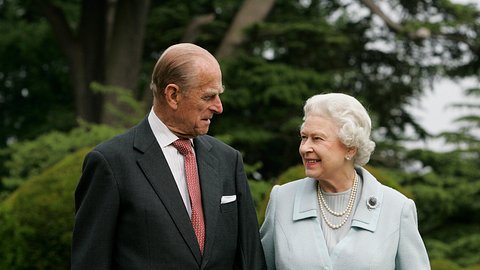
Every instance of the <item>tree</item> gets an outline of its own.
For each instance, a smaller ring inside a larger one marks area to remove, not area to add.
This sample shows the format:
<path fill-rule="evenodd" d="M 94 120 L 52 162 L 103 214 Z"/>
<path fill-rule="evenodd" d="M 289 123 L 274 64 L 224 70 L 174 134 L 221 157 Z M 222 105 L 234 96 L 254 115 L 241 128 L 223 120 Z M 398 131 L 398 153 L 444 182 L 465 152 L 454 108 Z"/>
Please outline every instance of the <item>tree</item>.
<path fill-rule="evenodd" d="M 459 127 L 457 131 L 442 132 L 436 136 L 454 148 L 452 150 L 438 153 L 429 150 L 417 149 L 404 152 L 403 165 L 409 165 L 411 173 L 406 173 L 400 183 L 413 191 L 418 210 L 420 229 L 426 243 L 433 266 L 440 265 L 455 264 L 459 267 L 473 267 L 467 269 L 477 269 L 480 265 L 477 252 L 480 248 L 480 236 L 479 232 L 480 220 L 480 204 L 477 199 L 480 195 L 480 175 L 478 171 L 479 149 L 479 115 L 478 88 L 473 88 L 465 91 L 471 98 L 468 102 L 451 105 L 456 108 L 468 108 L 467 112 L 456 120 Z"/>
<path fill-rule="evenodd" d="M 35 176 L 19 189 L 7 201 L 0 203 L 0 235 L 3 240 L 0 244 L 0 269 L 68 269 L 70 265 L 71 232 L 73 227 L 74 214 L 73 193 L 80 174 L 79 168 L 84 157 L 90 148 L 85 148 L 66 157 L 58 162 L 52 167 Z"/>
<path fill-rule="evenodd" d="M 478 158 L 477 113 L 462 117 L 467 125 L 460 128 L 458 133 L 445 133 L 440 135 L 459 146 L 449 153 L 439 153 L 418 149 L 411 151 L 402 147 L 401 140 L 406 138 L 405 130 L 411 126 L 417 133 L 409 139 L 421 139 L 429 136 L 404 107 L 429 89 L 429 84 L 439 76 L 460 78 L 479 75 L 479 8 L 467 5 L 453 4 L 449 1 L 409 0 L 376 1 L 362 0 L 267 0 L 263 1 L 207 0 L 190 1 L 176 0 L 151 1 L 147 12 L 147 1 L 63 0 L 28 1 L 6 0 L 0 2 L 0 44 L 0 85 L 0 110 L 4 119 L 0 135 L 3 142 L 29 138 L 53 129 L 69 130 L 76 125 L 73 104 L 78 97 L 90 96 L 94 103 L 84 102 L 86 112 L 95 115 L 92 121 L 116 122 L 106 116 L 105 102 L 113 100 L 111 95 L 91 92 L 91 81 L 97 81 L 93 88 L 117 89 L 117 82 L 130 81 L 123 86 L 134 92 L 134 98 L 141 99 L 148 84 L 152 67 L 164 48 L 180 41 L 194 42 L 215 53 L 221 62 L 226 91 L 222 96 L 224 113 L 212 121 L 211 134 L 231 144 L 242 152 L 254 187 L 255 198 L 263 198 L 266 188 L 278 178 L 292 180 L 302 172 L 286 170 L 298 164 L 298 131 L 305 99 L 317 93 L 333 91 L 353 94 L 365 104 L 374 121 L 374 136 L 377 148 L 370 164 L 379 175 L 410 192 L 418 205 L 420 226 L 435 267 L 445 262 L 454 267 L 477 265 L 479 210 Z M 96 138 L 78 136 L 74 128 L 70 136 L 39 136 L 38 141 L 14 143 L 0 152 L 9 154 L 2 162 L 0 190 L 15 187 L 45 170 L 59 157 L 70 151 L 72 143 Z M 76 81 L 67 76 L 76 76 L 85 94 L 72 95 Z M 6 235 L 15 236 L 12 232 L 25 233 L 3 225 Z M 37 202 L 31 193 L 17 202 Z M 15 215 L 5 219 L 0 215 L 0 221 L 12 226 Z M 131 40 L 133 29 L 147 38 Z M 28 249 L 27 242 L 19 238 L 19 247 Z M 116 99 L 117 109 L 108 113 L 125 111 Z M 132 10 L 132 17 L 120 14 Z M 12 194 L 5 201 L 17 201 Z M 263 7 L 251 9 L 253 2 Z M 14 213 L 23 220 L 21 213 Z M 119 26 L 131 21 L 131 25 Z"/>
<path fill-rule="evenodd" d="M 437 137 L 444 139 L 446 143 L 456 145 L 457 148 L 460 149 L 466 153 L 476 156 L 480 151 L 480 88 L 470 88 L 465 91 L 467 97 L 471 97 L 468 102 L 451 104 L 451 107 L 455 109 L 464 109 L 468 110 L 468 113 L 455 119 L 455 121 L 460 128 L 456 132 L 442 132 Z"/>
<path fill-rule="evenodd" d="M 226 139 L 249 155 L 246 160 L 253 164 L 260 160 L 264 161 L 267 178 L 296 163 L 296 135 L 303 101 L 312 94 L 325 91 L 345 92 L 355 95 L 367 105 L 374 119 L 377 141 L 405 139 L 405 129 L 412 127 L 417 133 L 416 140 L 429 136 L 404 107 L 426 90 L 430 81 L 445 73 L 462 75 L 475 74 L 478 22 L 478 10 L 444 1 L 394 1 L 380 7 L 374 1 L 360 0 L 339 1 L 331 0 L 297 1 L 287 0 L 241 1 L 153 1 L 149 7 L 149 1 L 97 1 L 87 0 L 71 2 L 56 0 L 44 1 L 31 1 L 29 5 L 17 4 L 22 7 L 30 8 L 26 14 L 37 14 L 33 10 L 41 10 L 42 17 L 31 15 L 26 19 L 37 22 L 46 17 L 67 58 L 74 89 L 81 89 L 72 98 L 85 113 L 97 116 L 81 116 L 99 122 L 115 123 L 115 118 L 103 109 L 104 99 L 101 94 L 90 92 L 91 81 L 120 86 L 134 91 L 137 98 L 148 97 L 149 75 L 155 61 L 164 48 L 179 41 L 193 41 L 217 54 L 225 70 L 224 78 L 227 90 L 224 96 L 226 110 L 217 126 L 212 129 L 212 134 Z M 391 160 L 379 147 L 373 161 L 384 163 Z M 143 62 L 137 60 L 143 47 Z M 273 155 L 265 155 L 267 149 L 274 149 Z M 147 35 L 146 43 L 142 45 L 142 35 Z M 243 123 L 249 123 L 248 135 Z M 122 16 L 127 11 L 132 11 L 131 16 Z M 139 29 L 137 38 L 131 33 Z M 258 108 L 272 108 L 263 112 Z M 106 95 L 106 99 L 113 99 L 112 95 Z M 424 59 L 435 59 L 435 63 Z M 471 56 L 465 60 L 462 55 Z M 253 115 L 262 112 L 264 116 Z"/>
<path fill-rule="evenodd" d="M 104 98 L 111 99 L 115 97 L 110 95 L 104 96 L 98 93 L 93 93 L 90 88 L 90 84 L 95 81 L 104 84 L 117 86 L 129 89 L 136 89 L 141 65 L 146 18 L 150 0 L 83 0 L 80 4 L 80 13 L 78 22 L 69 21 L 62 7 L 66 8 L 68 4 L 57 1 L 35 1 L 31 2 L 31 8 L 40 12 L 48 21 L 58 43 L 68 62 L 75 101 L 76 115 L 84 120 L 97 123 L 102 122 L 116 124 L 117 120 L 103 110 Z M 71 27 L 72 23 L 77 25 Z"/>
<path fill-rule="evenodd" d="M 220 45 L 215 54 L 215 56 L 219 59 L 232 56 L 233 53 L 237 46 L 241 45 L 245 40 L 245 29 L 264 20 L 273 7 L 275 0 L 245 0 L 239 9 L 229 29 L 225 35 Z"/>
<path fill-rule="evenodd" d="M 31 139 L 40 134 L 54 129 L 59 130 L 69 130 L 75 125 L 75 115 L 70 105 L 74 101 L 69 91 L 68 70 L 65 62 L 54 41 L 47 24 L 41 20 L 35 24 L 29 23 L 26 19 L 26 11 L 11 1 L 1 1 L 0 6 L 0 51 L 0 57 L 2 61 L 0 67 L 0 148 L 19 139 Z"/>

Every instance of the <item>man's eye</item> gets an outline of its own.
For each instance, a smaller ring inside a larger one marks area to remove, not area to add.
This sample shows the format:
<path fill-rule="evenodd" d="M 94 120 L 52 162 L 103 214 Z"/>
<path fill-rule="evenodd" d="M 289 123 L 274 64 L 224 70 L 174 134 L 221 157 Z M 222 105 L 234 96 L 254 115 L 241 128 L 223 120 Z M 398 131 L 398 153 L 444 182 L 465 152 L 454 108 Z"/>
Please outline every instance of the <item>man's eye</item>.
<path fill-rule="evenodd" d="M 211 96 L 206 96 L 202 98 L 206 101 L 208 101 L 213 100 L 215 97 L 215 95 L 209 95 Z"/>

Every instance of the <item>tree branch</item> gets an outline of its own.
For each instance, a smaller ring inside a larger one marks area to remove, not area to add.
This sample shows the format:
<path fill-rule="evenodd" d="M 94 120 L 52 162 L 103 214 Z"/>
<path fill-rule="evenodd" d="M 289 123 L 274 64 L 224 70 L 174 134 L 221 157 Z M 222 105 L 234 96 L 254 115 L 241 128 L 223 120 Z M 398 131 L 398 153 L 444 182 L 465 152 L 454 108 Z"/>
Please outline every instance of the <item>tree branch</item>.
<path fill-rule="evenodd" d="M 359 0 L 373 13 L 380 17 L 385 23 L 389 29 L 396 33 L 401 34 L 403 33 L 408 35 L 408 37 L 414 40 L 421 40 L 430 38 L 434 36 L 439 37 L 443 37 L 449 40 L 465 43 L 472 51 L 476 50 L 474 45 L 470 41 L 468 37 L 464 35 L 456 33 L 452 34 L 448 33 L 436 33 L 438 34 L 431 33 L 430 29 L 423 27 L 419 28 L 414 32 L 406 32 L 404 27 L 400 24 L 395 22 L 386 15 L 381 9 L 373 0 Z"/>
<path fill-rule="evenodd" d="M 274 4 L 275 0 L 244 0 L 231 25 L 216 53 L 216 57 L 220 59 L 227 56 L 231 55 L 236 47 L 244 41 L 245 37 L 243 32 L 245 28 L 253 24 L 264 20 L 272 8 Z"/>
<path fill-rule="evenodd" d="M 391 30 L 397 33 L 401 33 L 403 30 L 403 28 L 400 24 L 396 23 L 387 16 L 378 5 L 377 6 L 373 0 L 360 0 L 370 11 L 380 17 L 386 24 Z"/>
<path fill-rule="evenodd" d="M 70 61 L 74 61 L 75 56 L 78 45 L 77 41 L 72 30 L 69 26 L 64 14 L 62 10 L 47 0 L 40 1 L 34 1 L 34 4 L 42 15 L 44 16 L 51 26 L 52 31 L 56 39 L 59 43 L 61 49 Z"/>
<path fill-rule="evenodd" d="M 393 21 L 390 17 L 386 15 L 380 7 L 372 0 L 359 0 L 373 13 L 380 17 L 385 23 L 389 29 L 398 34 L 407 34 L 410 39 L 417 40 L 421 40 L 426 39 L 431 37 L 431 33 L 429 29 L 422 27 L 418 29 L 414 32 L 407 32 L 404 27 L 400 24 Z"/>
<path fill-rule="evenodd" d="M 211 13 L 213 14 L 208 14 L 195 17 L 191 22 L 187 28 L 180 42 L 184 42 L 193 43 L 197 38 L 200 33 L 200 29 L 202 26 L 212 22 L 215 18 L 215 14 Z"/>

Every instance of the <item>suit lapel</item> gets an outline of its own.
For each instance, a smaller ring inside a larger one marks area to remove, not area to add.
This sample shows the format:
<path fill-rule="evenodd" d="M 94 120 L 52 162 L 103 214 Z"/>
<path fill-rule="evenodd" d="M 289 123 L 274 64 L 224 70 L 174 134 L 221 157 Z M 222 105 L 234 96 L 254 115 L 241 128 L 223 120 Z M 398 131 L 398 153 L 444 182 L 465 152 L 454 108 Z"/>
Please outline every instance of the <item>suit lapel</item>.
<path fill-rule="evenodd" d="M 321 228 L 320 222 L 321 217 L 318 210 L 317 189 L 317 185 L 318 181 L 312 178 L 306 178 L 303 180 L 303 185 L 297 189 L 295 195 L 293 215 L 292 220 L 296 222 L 303 220 L 302 223 L 308 224 L 307 228 L 312 230 L 312 237 L 319 239 L 318 244 L 319 248 L 315 250 L 318 258 L 324 258 L 327 265 L 331 265 L 330 257 L 322 229 Z"/>
<path fill-rule="evenodd" d="M 214 241 L 216 224 L 219 212 L 220 204 L 222 193 L 222 183 L 218 173 L 219 164 L 219 160 L 211 153 L 212 145 L 201 137 L 194 138 L 195 154 L 196 154 L 199 177 L 201 185 L 202 200 L 204 213 L 206 232 L 205 246 L 204 251 L 204 262 L 206 262 L 212 248 Z"/>
<path fill-rule="evenodd" d="M 383 193 L 381 188 L 381 184 L 366 170 L 360 167 L 356 168 L 357 172 L 362 176 L 363 182 L 363 187 L 361 193 L 361 197 L 353 217 L 352 223 L 352 227 L 357 227 L 374 232 L 376 229 L 381 209 L 383 198 Z M 375 203 L 373 207 L 368 205 L 369 200 L 373 198 L 375 199 Z"/>
<path fill-rule="evenodd" d="M 134 148 L 144 153 L 137 161 L 139 166 L 145 174 L 146 178 L 169 213 L 189 248 L 196 259 L 199 265 L 201 261 L 201 257 L 198 243 L 187 212 L 170 169 L 164 155 L 153 134 L 146 118 L 137 128 L 134 139 Z"/>

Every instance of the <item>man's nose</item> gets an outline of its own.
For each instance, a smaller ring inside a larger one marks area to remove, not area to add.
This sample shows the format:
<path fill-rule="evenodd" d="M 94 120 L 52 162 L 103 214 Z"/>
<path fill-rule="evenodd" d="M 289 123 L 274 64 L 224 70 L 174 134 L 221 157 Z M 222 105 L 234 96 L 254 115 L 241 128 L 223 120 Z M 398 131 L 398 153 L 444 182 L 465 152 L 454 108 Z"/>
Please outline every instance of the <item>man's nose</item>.
<path fill-rule="evenodd" d="M 220 96 L 216 96 L 211 107 L 211 110 L 215 112 L 217 114 L 221 114 L 223 111 L 223 106 L 221 101 Z"/>

